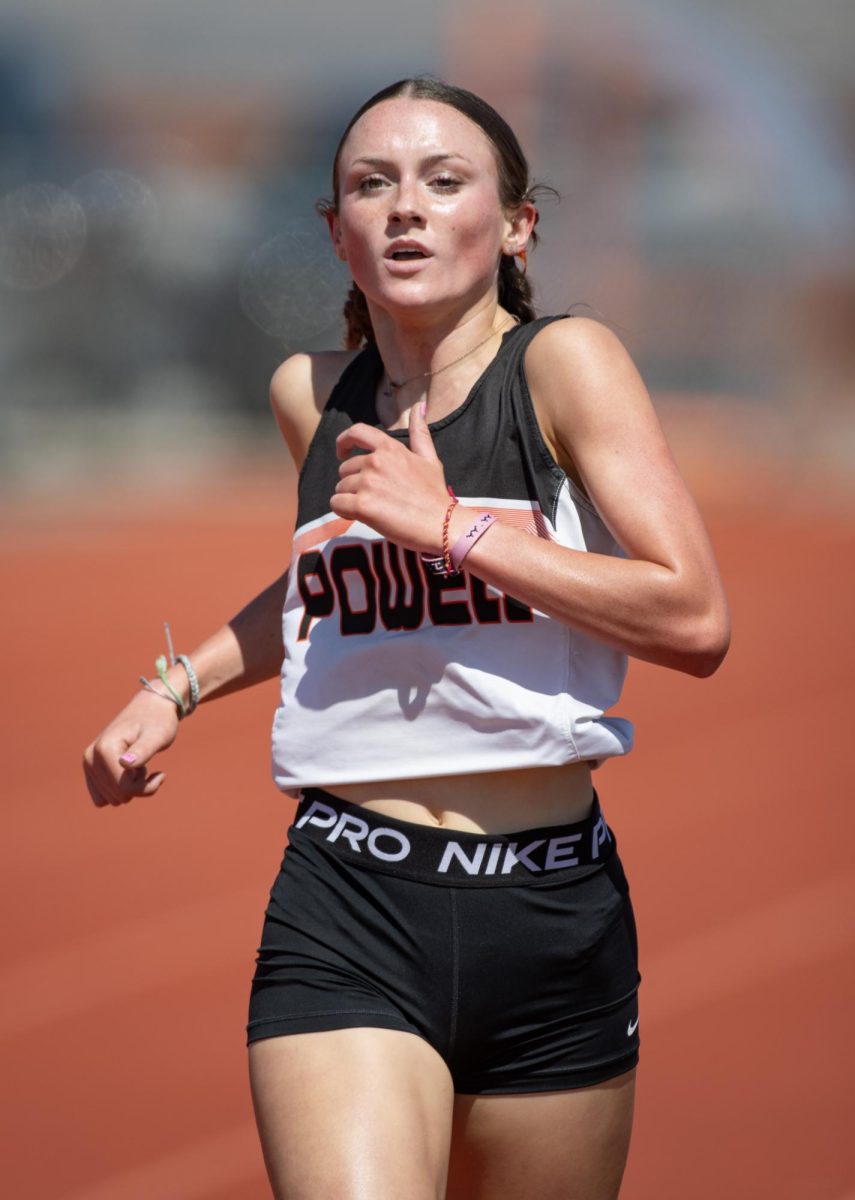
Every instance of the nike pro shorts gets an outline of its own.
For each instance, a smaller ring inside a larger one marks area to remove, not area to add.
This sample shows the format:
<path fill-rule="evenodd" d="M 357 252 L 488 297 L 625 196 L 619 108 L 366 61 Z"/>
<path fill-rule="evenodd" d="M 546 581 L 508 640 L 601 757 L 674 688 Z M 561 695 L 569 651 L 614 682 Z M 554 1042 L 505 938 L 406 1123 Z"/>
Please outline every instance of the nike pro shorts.
<path fill-rule="evenodd" d="M 471 1094 L 539 1092 L 589 1086 L 631 1070 L 639 1057 L 637 940 L 627 881 L 596 797 L 591 817 L 582 823 L 491 835 L 453 831 L 392 819 L 312 788 L 303 793 L 267 906 L 249 1004 L 248 1041 L 296 1033 L 369 1026 L 406 1031 L 426 1039 L 447 1063 L 457 1092 Z"/>

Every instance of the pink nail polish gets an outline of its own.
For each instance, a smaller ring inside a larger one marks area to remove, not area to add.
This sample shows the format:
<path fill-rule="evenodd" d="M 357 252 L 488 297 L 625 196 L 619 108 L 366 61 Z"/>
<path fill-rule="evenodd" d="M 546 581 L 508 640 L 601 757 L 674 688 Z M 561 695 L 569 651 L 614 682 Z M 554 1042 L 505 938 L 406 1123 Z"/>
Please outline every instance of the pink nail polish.
<path fill-rule="evenodd" d="M 123 764 L 131 765 L 136 762 L 137 756 L 133 753 L 127 753 L 120 757 L 120 762 L 125 763 Z"/>
<path fill-rule="evenodd" d="M 423 400 L 420 404 L 420 414 L 423 418 L 426 416 L 427 406 L 427 402 Z"/>

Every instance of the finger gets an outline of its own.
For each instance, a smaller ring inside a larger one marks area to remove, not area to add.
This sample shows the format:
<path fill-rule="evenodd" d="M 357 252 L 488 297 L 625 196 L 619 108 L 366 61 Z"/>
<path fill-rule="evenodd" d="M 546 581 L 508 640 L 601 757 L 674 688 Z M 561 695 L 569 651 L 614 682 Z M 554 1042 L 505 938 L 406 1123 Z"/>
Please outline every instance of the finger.
<path fill-rule="evenodd" d="M 119 773 L 115 770 L 110 770 L 97 748 L 94 744 L 88 748 L 84 757 L 84 775 L 87 789 L 92 800 L 96 807 L 102 807 L 120 802 L 119 781 Z"/>
<path fill-rule="evenodd" d="M 108 799 L 103 795 L 101 790 L 87 772 L 85 775 L 85 780 L 88 792 L 92 801 L 96 807 L 103 807 L 109 803 Z"/>
<path fill-rule="evenodd" d="M 358 511 L 358 501 L 357 496 L 353 493 L 340 493 L 336 492 L 330 499 L 330 509 L 336 516 L 352 522 L 360 519 L 360 515 Z"/>
<path fill-rule="evenodd" d="M 146 780 L 145 769 L 138 772 L 124 771 L 116 780 L 106 771 L 99 774 L 86 775 L 86 784 L 91 798 L 96 807 L 110 806 L 115 807 L 128 803 L 134 797 L 142 794 Z"/>
<path fill-rule="evenodd" d="M 153 795 L 160 788 L 166 777 L 164 772 L 158 771 L 149 776 L 143 767 L 123 771 L 118 780 L 111 780 L 108 786 L 91 782 L 87 779 L 90 795 L 97 807 L 110 806 L 117 807 L 128 803 L 136 797 Z"/>
<path fill-rule="evenodd" d="M 381 430 L 363 423 L 356 423 L 336 437 L 336 449 L 337 457 L 341 459 L 346 458 L 353 450 L 358 449 L 370 451 L 377 449 L 386 442 L 394 440 Z"/>
<path fill-rule="evenodd" d="M 125 769 L 119 777 L 117 791 L 121 803 L 137 796 L 144 794 L 145 786 L 149 777 L 144 766 L 131 769 Z"/>
<path fill-rule="evenodd" d="M 367 455 L 357 455 L 342 462 L 339 467 L 339 475 L 341 479 L 358 474 L 363 470 L 367 460 Z"/>
<path fill-rule="evenodd" d="M 118 788 L 113 795 L 107 802 L 114 806 L 126 804 L 136 797 L 151 796 L 157 792 L 166 778 L 165 772 L 158 771 L 148 775 L 144 768 L 124 772 L 118 782 Z"/>
<path fill-rule="evenodd" d="M 412 405 L 409 416 L 409 445 L 412 452 L 423 458 L 436 461 L 438 458 L 428 426 L 426 415 L 426 403 Z"/>
<path fill-rule="evenodd" d="M 156 772 L 147 779 L 144 786 L 139 794 L 145 796 L 150 796 L 155 794 L 160 788 L 166 777 L 165 772 Z"/>
<path fill-rule="evenodd" d="M 132 738 L 124 738 L 119 741 L 116 748 L 119 752 L 117 756 L 118 762 L 121 768 L 141 768 L 158 752 L 164 749 L 169 743 L 164 738 L 163 730 L 159 728 L 146 729 L 136 733 Z M 105 754 L 105 758 L 109 758 L 109 754 Z"/>
<path fill-rule="evenodd" d="M 145 764 L 159 751 L 167 747 L 170 739 L 164 736 L 163 731 L 141 731 L 138 727 L 130 733 L 115 739 L 107 739 L 88 748 L 84 757 L 84 770 L 88 791 L 96 807 L 125 804 L 135 796 L 153 794 L 164 778 L 161 771 L 149 777 Z M 155 777 L 160 781 L 151 789 L 149 785 Z"/>

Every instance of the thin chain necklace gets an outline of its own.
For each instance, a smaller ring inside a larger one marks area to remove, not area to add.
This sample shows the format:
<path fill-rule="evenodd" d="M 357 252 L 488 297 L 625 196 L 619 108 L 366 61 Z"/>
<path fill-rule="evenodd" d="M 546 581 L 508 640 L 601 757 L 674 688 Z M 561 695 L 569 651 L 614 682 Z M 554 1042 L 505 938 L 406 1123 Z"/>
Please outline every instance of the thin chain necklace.
<path fill-rule="evenodd" d="M 464 354 L 441 367 L 434 370 L 424 372 L 399 382 L 393 381 L 387 371 L 388 387 L 383 389 L 382 393 L 385 397 L 390 397 L 407 385 L 418 380 L 430 378 L 452 367 L 472 355 L 494 337 L 515 321 L 515 317 L 510 317 L 507 321 Z"/>

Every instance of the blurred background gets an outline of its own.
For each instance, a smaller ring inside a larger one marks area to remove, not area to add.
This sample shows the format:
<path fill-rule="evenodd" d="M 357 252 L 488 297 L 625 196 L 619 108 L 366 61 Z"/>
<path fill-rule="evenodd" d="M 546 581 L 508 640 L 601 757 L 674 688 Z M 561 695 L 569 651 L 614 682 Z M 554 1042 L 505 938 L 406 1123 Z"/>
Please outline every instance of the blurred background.
<path fill-rule="evenodd" d="M 392 5 L 203 0 L 0 0 L 0 538 L 4 623 L 7 842 L 0 875 L 8 914 L 0 964 L 0 1077 L 5 1080 L 4 1181 L 15 1200 L 259 1200 L 267 1194 L 246 1081 L 243 1023 L 254 949 L 292 806 L 273 790 L 266 768 L 275 683 L 212 706 L 185 729 L 157 802 L 96 813 L 83 790 L 79 756 L 160 651 L 165 618 L 185 651 L 284 569 L 290 549 L 293 479 L 266 400 L 272 370 L 292 351 L 340 346 L 346 275 L 330 254 L 314 201 L 329 194 L 331 155 L 352 111 L 387 82 L 426 71 L 480 93 L 511 122 L 536 176 L 561 194 L 541 204 L 541 244 L 529 260 L 539 310 L 587 312 L 610 323 L 634 356 L 710 528 L 734 608 L 734 648 L 720 673 L 703 683 L 634 663 L 621 709 L 638 725 L 638 749 L 598 783 L 628 862 L 642 931 L 644 1072 L 625 1198 L 852 1200 L 851 1099 L 855 870 L 846 729 L 855 652 L 850 626 L 855 518 L 855 6 L 845 0 L 541 0 Z"/>
<path fill-rule="evenodd" d="M 855 8 L 838 0 L 621 0 L 536 0 L 522 15 L 509 3 L 459 3 L 398 11 L 380 1 L 352 7 L 201 0 L 131 5 L 111 0 L 4 0 L 0 12 L 0 488 L 48 497 L 138 468 L 159 485 L 210 465 L 212 455 L 273 453 L 266 387 L 275 364 L 295 349 L 338 346 L 345 274 L 329 253 L 314 201 L 330 192 L 329 164 L 341 130 L 359 103 L 388 81 L 425 70 L 479 91 L 509 118 L 526 148 L 536 177 L 556 186 L 562 202 L 542 204 L 542 247 L 532 262 L 542 312 L 587 304 L 623 336 L 663 409 L 704 408 L 706 423 L 740 424 L 733 443 L 748 464 L 759 454 L 826 485 L 848 478 L 855 436 L 851 397 L 855 375 L 855 89 L 851 65 Z"/>

